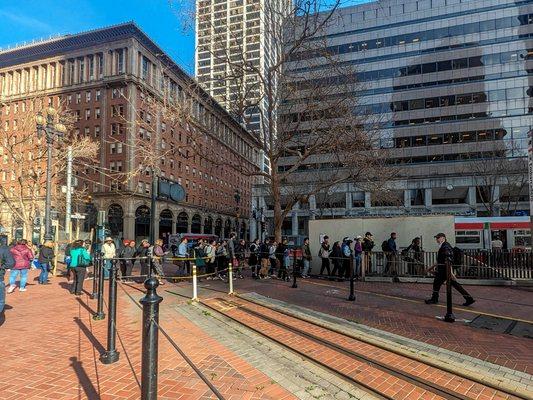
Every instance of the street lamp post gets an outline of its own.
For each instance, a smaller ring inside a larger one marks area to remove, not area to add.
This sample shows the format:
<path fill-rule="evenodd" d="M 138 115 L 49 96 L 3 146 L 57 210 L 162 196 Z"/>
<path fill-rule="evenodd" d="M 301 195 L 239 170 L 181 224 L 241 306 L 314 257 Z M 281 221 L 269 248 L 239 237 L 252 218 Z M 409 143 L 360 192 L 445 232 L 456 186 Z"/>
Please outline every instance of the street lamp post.
<path fill-rule="evenodd" d="M 56 121 L 57 111 L 52 107 L 48 107 L 46 110 L 46 118 L 40 111 L 36 117 L 36 128 L 38 137 L 41 138 L 44 134 L 47 146 L 47 160 L 46 183 L 45 214 L 45 240 L 52 240 L 51 229 L 51 186 L 52 164 L 52 156 L 53 142 L 56 136 L 59 137 L 63 136 L 66 131 L 66 127 L 61 123 Z"/>

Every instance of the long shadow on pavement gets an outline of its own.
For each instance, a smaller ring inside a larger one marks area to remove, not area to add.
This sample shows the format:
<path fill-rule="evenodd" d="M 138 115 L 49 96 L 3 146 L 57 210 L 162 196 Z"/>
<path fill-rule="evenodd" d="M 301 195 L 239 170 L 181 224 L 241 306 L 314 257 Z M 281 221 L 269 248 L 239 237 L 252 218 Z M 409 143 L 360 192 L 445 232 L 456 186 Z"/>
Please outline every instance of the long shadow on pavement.
<path fill-rule="evenodd" d="M 76 301 L 92 315 L 96 314 L 95 313 L 95 312 L 91 307 L 78 297 L 76 297 Z"/>
<path fill-rule="evenodd" d="M 78 381 L 82 388 L 85 394 L 88 399 L 99 399 L 101 398 L 84 369 L 81 362 L 79 361 L 77 357 L 70 357 L 71 365 L 76 374 L 78 378 Z M 84 398 L 80 394 L 79 398 Z"/>
<path fill-rule="evenodd" d="M 75 316 L 74 321 L 79 327 L 92 344 L 99 353 L 101 354 L 105 352 L 105 348 L 104 347 L 93 334 L 89 328 L 82 322 L 80 318 L 76 317 Z"/>

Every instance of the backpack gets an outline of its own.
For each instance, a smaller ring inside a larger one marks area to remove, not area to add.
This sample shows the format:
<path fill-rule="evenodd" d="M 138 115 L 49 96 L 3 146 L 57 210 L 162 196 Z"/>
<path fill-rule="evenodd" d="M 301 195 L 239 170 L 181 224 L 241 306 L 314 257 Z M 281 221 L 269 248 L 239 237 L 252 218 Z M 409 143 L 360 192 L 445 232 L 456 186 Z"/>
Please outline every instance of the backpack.
<path fill-rule="evenodd" d="M 464 251 L 461 249 L 457 247 L 453 247 L 453 262 L 452 266 L 455 270 L 463 265 L 464 255 Z"/>
<path fill-rule="evenodd" d="M 385 252 L 389 252 L 390 250 L 388 245 L 388 241 L 386 240 L 382 242 L 381 247 L 382 251 Z"/>

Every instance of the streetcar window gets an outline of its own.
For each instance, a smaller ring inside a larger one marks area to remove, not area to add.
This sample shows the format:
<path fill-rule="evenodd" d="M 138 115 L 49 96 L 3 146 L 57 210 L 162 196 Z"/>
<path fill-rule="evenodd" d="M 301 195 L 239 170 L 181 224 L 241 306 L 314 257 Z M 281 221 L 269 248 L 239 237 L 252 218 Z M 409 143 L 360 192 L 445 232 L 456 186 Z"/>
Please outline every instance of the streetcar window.
<path fill-rule="evenodd" d="M 532 243 L 531 244 L 531 239 L 530 230 L 515 230 L 513 231 L 514 241 L 514 246 L 520 246 L 531 247 Z"/>
<path fill-rule="evenodd" d="M 480 244 L 481 242 L 481 232 L 479 231 L 456 231 L 456 243 L 459 244 Z"/>

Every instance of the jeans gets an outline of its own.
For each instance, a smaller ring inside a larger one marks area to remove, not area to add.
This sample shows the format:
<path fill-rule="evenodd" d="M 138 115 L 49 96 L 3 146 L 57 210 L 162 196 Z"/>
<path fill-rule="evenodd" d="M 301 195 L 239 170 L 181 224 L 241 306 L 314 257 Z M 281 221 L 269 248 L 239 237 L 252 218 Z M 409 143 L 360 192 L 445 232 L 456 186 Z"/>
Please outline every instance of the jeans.
<path fill-rule="evenodd" d="M 302 275 L 305 276 L 307 276 L 310 268 L 310 261 L 304 258 L 303 263 L 304 266 Z"/>
<path fill-rule="evenodd" d="M 104 279 L 108 279 L 110 275 L 110 271 L 112 266 L 112 260 L 110 259 L 105 259 L 104 262 L 103 269 L 104 275 Z"/>
<path fill-rule="evenodd" d="M 5 283 L 2 281 L 0 281 L 0 313 L 2 313 L 4 309 L 5 303 Z"/>
<path fill-rule="evenodd" d="M 28 270 L 29 269 L 24 269 L 20 270 L 16 269 L 12 269 L 10 273 L 9 280 L 10 287 L 11 286 L 15 286 L 16 280 L 20 272 L 20 287 L 21 289 L 25 288 L 27 280 Z"/>
<path fill-rule="evenodd" d="M 48 273 L 50 265 L 47 263 L 40 263 L 39 265 L 39 269 L 41 270 L 40 274 L 38 278 L 38 282 L 41 284 L 46 283 L 48 280 Z"/>
<path fill-rule="evenodd" d="M 354 276 L 357 276 L 361 274 L 361 263 L 362 259 L 361 255 L 355 255 L 354 258 Z"/>

